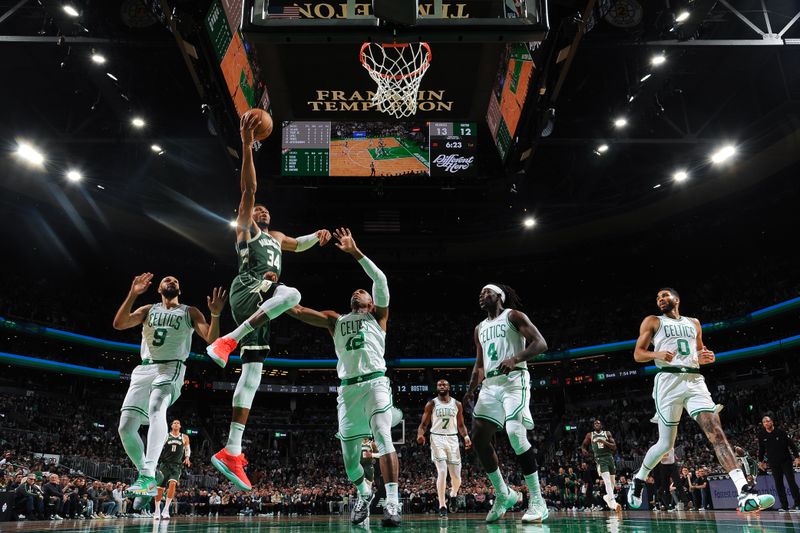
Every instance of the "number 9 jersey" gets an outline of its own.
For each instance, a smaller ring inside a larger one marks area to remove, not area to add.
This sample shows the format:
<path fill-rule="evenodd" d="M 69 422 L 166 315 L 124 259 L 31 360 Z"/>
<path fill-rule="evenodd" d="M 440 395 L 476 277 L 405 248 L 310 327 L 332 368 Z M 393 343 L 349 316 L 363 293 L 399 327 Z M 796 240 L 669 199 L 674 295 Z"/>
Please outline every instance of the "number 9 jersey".
<path fill-rule="evenodd" d="M 386 372 L 385 356 L 385 332 L 371 313 L 351 313 L 338 317 L 333 335 L 336 354 L 338 359 L 337 366 L 338 379 L 348 379 L 355 378 L 376 372 Z"/>
<path fill-rule="evenodd" d="M 141 357 L 143 361 L 185 361 L 189 356 L 192 338 L 194 331 L 189 312 L 188 306 L 182 304 L 170 309 L 164 307 L 162 303 L 157 303 L 152 305 L 143 324 L 142 332 Z"/>

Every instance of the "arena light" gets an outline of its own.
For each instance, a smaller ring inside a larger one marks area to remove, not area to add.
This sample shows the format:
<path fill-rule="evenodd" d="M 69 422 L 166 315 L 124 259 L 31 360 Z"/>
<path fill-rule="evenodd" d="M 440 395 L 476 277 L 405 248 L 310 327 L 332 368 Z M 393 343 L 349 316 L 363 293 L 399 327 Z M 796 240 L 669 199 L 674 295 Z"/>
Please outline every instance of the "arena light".
<path fill-rule="evenodd" d="M 652 74 L 647 74 L 640 79 L 640 83 L 642 83 L 644 82 L 652 76 Z"/>
<path fill-rule="evenodd" d="M 229 222 L 229 226 L 232 228 L 236 228 L 237 226 L 237 222 L 236 220 L 232 220 Z"/>
<path fill-rule="evenodd" d="M 68 15 L 72 17 L 78 17 L 79 13 L 73 6 L 69 4 L 65 4 L 64 6 L 63 4 L 63 11 Z"/>
<path fill-rule="evenodd" d="M 689 11 L 685 10 L 682 10 L 676 17 L 676 22 L 681 23 L 688 19 L 690 15 Z"/>
<path fill-rule="evenodd" d="M 83 178 L 82 174 L 78 171 L 74 170 L 69 170 L 66 174 L 67 179 L 71 182 L 75 183 L 80 182 Z"/>
<path fill-rule="evenodd" d="M 152 144 L 151 147 L 150 147 L 153 152 L 159 153 L 163 151 L 161 146 L 157 144 Z"/>
<path fill-rule="evenodd" d="M 528 217 L 524 219 L 523 224 L 525 228 L 531 228 L 535 226 L 536 224 L 536 220 L 532 217 Z"/>
<path fill-rule="evenodd" d="M 601 144 L 597 149 L 598 152 L 600 153 L 604 153 L 608 151 L 609 147 L 607 144 Z"/>
<path fill-rule="evenodd" d="M 102 55 L 98 53 L 94 53 L 91 55 L 91 59 L 94 63 L 99 64 L 103 64 L 106 62 L 106 58 Z"/>
<path fill-rule="evenodd" d="M 659 66 L 665 63 L 666 59 L 665 55 L 662 53 L 652 57 L 650 61 L 651 65 L 655 66 Z"/>
<path fill-rule="evenodd" d="M 132 126 L 136 127 L 137 128 L 143 128 L 146 124 L 144 120 L 140 117 L 134 117 L 131 121 Z"/>
<path fill-rule="evenodd" d="M 118 78 L 109 72 L 107 72 L 106 75 L 111 79 L 115 81 L 119 81 Z"/>
<path fill-rule="evenodd" d="M 618 117 L 618 118 L 614 120 L 614 126 L 617 128 L 621 128 L 625 127 L 628 123 L 627 119 L 623 117 Z"/>
<path fill-rule="evenodd" d="M 656 189 L 661 187 L 661 184 L 657 184 L 653 186 L 653 189 Z"/>
<path fill-rule="evenodd" d="M 45 159 L 43 153 L 34 146 L 21 140 L 18 145 L 16 152 L 17 156 L 28 163 L 38 167 L 42 167 Z"/>
<path fill-rule="evenodd" d="M 688 178 L 688 173 L 685 171 L 681 170 L 674 173 L 673 176 L 674 181 L 678 182 L 682 182 L 687 180 Z"/>
<path fill-rule="evenodd" d="M 736 152 L 735 146 L 730 145 L 726 145 L 718 150 L 712 154 L 711 159 L 712 163 L 717 164 L 723 163 L 732 157 Z"/>

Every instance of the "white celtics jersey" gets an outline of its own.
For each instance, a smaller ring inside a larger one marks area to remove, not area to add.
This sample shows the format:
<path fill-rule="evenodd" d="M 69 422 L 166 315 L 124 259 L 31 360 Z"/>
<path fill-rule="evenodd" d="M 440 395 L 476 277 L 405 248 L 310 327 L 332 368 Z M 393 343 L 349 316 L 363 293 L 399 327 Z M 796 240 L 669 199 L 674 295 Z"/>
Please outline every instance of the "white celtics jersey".
<path fill-rule="evenodd" d="M 189 313 L 189 307 L 182 304 L 170 309 L 165 308 L 161 303 L 156 303 L 151 307 L 143 324 L 141 350 L 141 358 L 155 361 L 164 360 L 178 360 L 185 361 L 188 357 L 190 352 L 192 336 L 194 332 Z"/>
<path fill-rule="evenodd" d="M 338 379 L 349 379 L 380 371 L 385 372 L 386 366 L 384 357 L 386 332 L 382 329 L 375 318 L 369 313 L 357 313 L 351 312 L 338 318 L 333 336 L 336 354 L 338 359 L 337 366 Z"/>
<path fill-rule="evenodd" d="M 434 404 L 432 416 L 431 434 L 453 436 L 457 435 L 457 420 L 458 407 L 455 399 L 451 397 L 449 402 L 445 403 L 440 400 L 438 396 L 433 400 Z"/>
<path fill-rule="evenodd" d="M 501 362 L 514 356 L 525 348 L 526 341 L 522 334 L 509 322 L 509 315 L 512 309 L 505 309 L 494 319 L 486 319 L 479 324 L 478 339 L 482 348 L 484 369 L 486 374 L 497 368 Z M 526 363 L 522 362 L 517 365 L 517 368 L 527 368 Z"/>
<path fill-rule="evenodd" d="M 697 330 L 695 324 L 687 317 L 683 316 L 676 320 L 663 315 L 659 317 L 659 327 L 652 340 L 655 351 L 672 351 L 675 355 L 670 364 L 662 360 L 656 360 L 655 365 L 660 368 L 667 367 L 684 367 L 699 368 L 699 364 L 696 346 Z"/>

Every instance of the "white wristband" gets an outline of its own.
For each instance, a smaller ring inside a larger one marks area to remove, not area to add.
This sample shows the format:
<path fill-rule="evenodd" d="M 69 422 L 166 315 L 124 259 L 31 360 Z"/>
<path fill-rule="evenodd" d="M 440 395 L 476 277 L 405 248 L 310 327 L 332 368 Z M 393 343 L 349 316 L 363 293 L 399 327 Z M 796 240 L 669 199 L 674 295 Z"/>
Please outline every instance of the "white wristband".
<path fill-rule="evenodd" d="M 319 240 L 315 232 L 311 234 L 295 238 L 297 242 L 296 252 L 303 252 L 311 248 L 320 241 Z"/>
<path fill-rule="evenodd" d="M 218 318 L 222 315 L 221 314 L 217 314 L 211 313 L 211 317 L 214 318 Z"/>

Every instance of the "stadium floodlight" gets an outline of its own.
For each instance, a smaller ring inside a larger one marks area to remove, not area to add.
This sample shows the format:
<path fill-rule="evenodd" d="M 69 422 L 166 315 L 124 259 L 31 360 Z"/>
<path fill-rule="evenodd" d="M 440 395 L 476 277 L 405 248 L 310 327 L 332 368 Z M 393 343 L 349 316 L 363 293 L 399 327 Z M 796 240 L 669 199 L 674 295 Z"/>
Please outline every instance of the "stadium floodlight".
<path fill-rule="evenodd" d="M 103 64 L 106 62 L 106 58 L 102 55 L 98 53 L 93 53 L 91 57 L 91 59 L 94 63 L 99 64 Z"/>
<path fill-rule="evenodd" d="M 71 182 L 75 183 L 80 182 L 83 178 L 82 174 L 78 171 L 74 170 L 69 170 L 66 174 L 67 179 Z"/>
<path fill-rule="evenodd" d="M 162 148 L 160 145 L 156 144 L 152 144 L 151 147 L 150 147 L 152 151 L 157 153 L 162 152 Z"/>
<path fill-rule="evenodd" d="M 119 81 L 118 78 L 111 73 L 109 72 L 107 72 L 106 75 L 111 79 L 115 81 Z"/>
<path fill-rule="evenodd" d="M 143 128 L 146 124 L 144 120 L 140 117 L 134 117 L 131 121 L 131 123 L 134 127 L 139 128 Z"/>
<path fill-rule="evenodd" d="M 229 222 L 229 226 L 232 228 L 236 228 L 237 226 L 237 220 L 232 220 Z"/>
<path fill-rule="evenodd" d="M 660 54 L 653 56 L 650 61 L 651 65 L 656 66 L 658 66 L 662 64 L 666 61 L 666 56 L 662 53 L 661 52 Z"/>
<path fill-rule="evenodd" d="M 731 158 L 736 152 L 736 148 L 731 145 L 726 145 L 718 150 L 712 154 L 711 159 L 712 163 L 719 164 Z"/>
<path fill-rule="evenodd" d="M 676 22 L 681 23 L 688 19 L 690 15 L 689 11 L 685 10 L 682 10 L 676 17 Z"/>
<path fill-rule="evenodd" d="M 674 173 L 673 177 L 674 181 L 678 182 L 682 182 L 688 179 L 688 173 L 685 171 L 681 170 Z"/>
<path fill-rule="evenodd" d="M 16 153 L 18 157 L 30 164 L 41 167 L 43 164 L 45 159 L 43 153 L 34 146 L 24 141 L 20 141 L 17 148 Z"/>
<path fill-rule="evenodd" d="M 644 82 L 652 76 L 652 74 L 648 73 L 640 79 L 640 83 L 642 83 Z"/>
<path fill-rule="evenodd" d="M 626 126 L 628 123 L 627 119 L 623 117 L 620 117 L 614 120 L 614 126 L 618 128 L 622 128 Z"/>
<path fill-rule="evenodd" d="M 77 17 L 79 16 L 79 12 L 73 6 L 69 4 L 65 4 L 64 6 L 63 4 L 63 9 L 66 14 L 72 17 Z"/>
<path fill-rule="evenodd" d="M 599 146 L 596 151 L 601 154 L 606 152 L 609 150 L 609 146 L 607 144 L 603 144 Z"/>
<path fill-rule="evenodd" d="M 532 217 L 528 217 L 524 219 L 523 224 L 526 228 L 531 228 L 535 226 L 536 224 L 536 220 Z"/>

